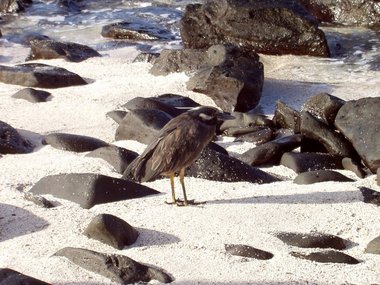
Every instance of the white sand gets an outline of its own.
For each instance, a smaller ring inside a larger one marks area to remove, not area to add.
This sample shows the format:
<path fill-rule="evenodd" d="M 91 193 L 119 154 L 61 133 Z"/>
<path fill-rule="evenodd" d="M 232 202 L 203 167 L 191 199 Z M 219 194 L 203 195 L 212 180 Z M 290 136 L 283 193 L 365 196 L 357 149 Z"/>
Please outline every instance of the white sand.
<path fill-rule="evenodd" d="M 109 164 L 100 159 L 89 158 L 82 154 L 58 150 L 48 146 L 42 146 L 32 153 L 23 155 L 4 155 L 0 160 L 0 267 L 7 267 L 50 283 L 62 285 L 89 285 L 114 284 L 110 280 L 81 268 L 60 257 L 51 256 L 64 246 L 81 247 L 101 252 L 127 255 L 135 260 L 163 268 L 175 278 L 175 284 L 380 284 L 380 256 L 363 253 L 368 242 L 380 235 L 380 207 L 364 203 L 358 187 L 364 186 L 379 190 L 375 175 L 350 183 L 323 183 L 306 186 L 295 185 L 291 181 L 296 175 L 292 170 L 277 166 L 265 170 L 282 176 L 288 181 L 261 185 L 246 183 L 224 183 L 192 178 L 186 179 L 189 198 L 208 202 L 201 206 L 179 207 L 165 205 L 164 200 L 168 197 L 169 181 L 163 180 L 145 184 L 160 191 L 163 195 L 100 205 L 86 210 L 71 202 L 47 196 L 53 202 L 59 204 L 56 208 L 44 209 L 23 198 L 23 193 L 44 176 L 61 173 L 91 172 L 120 177 Z M 148 73 L 150 63 L 130 63 L 137 53 L 133 48 L 124 48 L 104 57 L 91 59 L 81 63 L 71 63 L 61 60 L 39 61 L 52 65 L 64 67 L 94 82 L 85 86 L 48 90 L 54 95 L 49 102 L 36 104 L 10 97 L 24 87 L 0 84 L 0 119 L 8 123 L 36 142 L 40 140 L 40 134 L 62 132 L 93 136 L 117 145 L 141 152 L 145 146 L 133 141 L 114 142 L 114 136 L 117 124 L 105 115 L 136 96 L 148 97 L 170 92 L 188 96 L 203 104 L 213 104 L 207 97 L 186 90 L 187 75 L 175 74 L 164 77 L 154 77 Z M 277 98 L 298 109 L 308 97 L 320 91 L 325 91 L 347 100 L 367 96 L 380 96 L 380 72 L 355 72 L 341 69 L 339 62 L 304 57 L 288 56 L 280 57 L 266 56 L 261 58 L 265 65 L 265 87 L 260 107 L 265 114 L 272 115 Z M 362 261 L 358 265 L 324 264 L 298 259 L 289 255 L 292 250 L 307 253 L 312 251 L 288 246 L 272 235 L 278 231 L 310 233 L 314 231 L 337 235 L 353 242 L 353 246 L 344 252 Z M 140 236 L 135 244 L 120 251 L 86 237 L 82 233 L 94 216 L 101 213 L 109 213 L 123 219 L 138 229 Z M 274 257 L 268 262 L 232 256 L 226 253 L 223 246 L 228 243 L 250 245 L 273 253 Z M 235 145 L 226 139 L 221 142 L 233 154 L 250 148 L 249 144 Z M 348 176 L 357 179 L 351 172 L 341 171 Z"/>

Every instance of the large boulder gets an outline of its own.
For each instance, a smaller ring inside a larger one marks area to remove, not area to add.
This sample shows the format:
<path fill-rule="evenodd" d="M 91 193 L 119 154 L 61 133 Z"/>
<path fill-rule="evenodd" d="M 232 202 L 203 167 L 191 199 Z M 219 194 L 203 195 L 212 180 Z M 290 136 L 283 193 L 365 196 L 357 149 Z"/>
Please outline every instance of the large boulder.
<path fill-rule="evenodd" d="M 70 173 L 66 174 L 61 174 L 46 176 L 39 180 L 30 190 L 31 193 L 39 195 L 49 194 L 59 198 L 68 200 L 79 204 L 82 208 L 87 209 L 99 204 L 144 197 L 149 195 L 158 194 L 159 192 L 151 188 L 130 181 L 102 175 L 90 173 Z"/>
<path fill-rule="evenodd" d="M 341 107 L 335 119 L 335 124 L 338 129 L 352 144 L 355 149 L 360 156 L 366 166 L 375 174 L 380 165 L 380 141 L 379 137 L 380 127 L 380 100 L 379 96 L 374 98 L 364 98 L 347 102 L 343 107 Z"/>
<path fill-rule="evenodd" d="M 318 22 L 297 1 L 253 0 L 205 0 L 204 4 L 191 4 L 187 6 L 180 27 L 182 38 L 185 48 L 207 48 L 215 44 L 234 44 L 260 53 L 271 54 L 290 54 L 320 56 L 326 57 L 330 54 L 324 33 L 318 27 Z"/>
<path fill-rule="evenodd" d="M 0 65 L 0 82 L 11 84 L 31 87 L 50 88 L 56 88 L 88 84 L 83 78 L 78 75 L 63 68 L 37 63 L 29 63 L 27 64 L 22 64 L 11 66 Z"/>
<path fill-rule="evenodd" d="M 301 4 L 314 16 L 320 21 L 323 22 L 350 25 L 373 26 L 380 24 L 380 4 L 378 0 L 337 0 L 333 1 L 329 0 L 300 0 Z"/>
<path fill-rule="evenodd" d="M 259 56 L 250 49 L 243 48 L 232 45 L 213 45 L 206 49 L 195 49 L 163 50 L 158 58 L 155 60 L 150 72 L 156 76 L 169 74 L 175 72 L 185 72 L 191 76 L 187 84 L 187 89 L 197 92 L 205 94 L 212 98 L 216 104 L 226 112 L 237 111 L 245 112 L 256 107 L 260 100 L 263 86 L 264 76 L 264 70 L 263 65 L 259 60 Z"/>
<path fill-rule="evenodd" d="M 246 112 L 257 106 L 261 97 L 264 79 L 264 69 L 263 65 L 259 60 L 259 56 L 255 53 L 248 49 L 229 45 L 213 45 L 207 51 L 208 57 L 208 64 L 201 68 L 191 77 L 187 83 L 187 88 L 193 91 L 205 94 L 212 98 L 216 104 L 223 110 L 227 112 L 235 111 Z"/>

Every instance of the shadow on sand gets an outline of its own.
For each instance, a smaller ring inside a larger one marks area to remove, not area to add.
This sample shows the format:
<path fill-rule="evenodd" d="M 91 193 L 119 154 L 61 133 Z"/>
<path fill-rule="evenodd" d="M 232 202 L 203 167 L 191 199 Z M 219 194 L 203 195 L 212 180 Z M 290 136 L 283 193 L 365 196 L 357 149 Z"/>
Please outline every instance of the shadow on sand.
<path fill-rule="evenodd" d="M 32 233 L 43 229 L 48 226 L 48 222 L 45 220 L 36 216 L 30 212 L 21 208 L 6 204 L 0 203 L 0 242 L 20 236 Z"/>
<path fill-rule="evenodd" d="M 255 197 L 241 198 L 221 200 L 208 201 L 207 204 L 228 204 L 232 203 L 243 204 L 294 204 L 334 204 L 349 203 L 358 201 L 358 197 L 359 191 L 352 190 L 354 191 L 345 191 L 323 192 L 317 192 L 297 194 L 287 195 L 256 196 Z"/>

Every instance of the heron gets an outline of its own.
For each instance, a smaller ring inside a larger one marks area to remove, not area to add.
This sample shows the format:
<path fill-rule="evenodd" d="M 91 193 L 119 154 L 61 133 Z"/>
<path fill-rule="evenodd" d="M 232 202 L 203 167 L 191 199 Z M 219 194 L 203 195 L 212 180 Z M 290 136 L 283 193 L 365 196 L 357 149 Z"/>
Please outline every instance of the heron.
<path fill-rule="evenodd" d="M 186 206 L 190 204 L 195 204 L 193 200 L 187 199 L 184 177 L 186 168 L 196 160 L 202 151 L 215 136 L 217 124 L 222 120 L 234 119 L 234 117 L 214 107 L 206 106 L 200 106 L 191 109 L 170 120 L 160 131 L 157 136 L 146 148 L 143 153 L 133 160 L 124 173 L 129 173 L 135 181 L 144 182 L 152 180 L 162 175 L 166 176 L 170 178 L 172 201 L 167 204 L 176 204 L 180 206 Z M 183 195 L 183 201 L 176 198 L 174 183 L 175 173 L 179 173 L 179 180 L 182 187 Z"/>

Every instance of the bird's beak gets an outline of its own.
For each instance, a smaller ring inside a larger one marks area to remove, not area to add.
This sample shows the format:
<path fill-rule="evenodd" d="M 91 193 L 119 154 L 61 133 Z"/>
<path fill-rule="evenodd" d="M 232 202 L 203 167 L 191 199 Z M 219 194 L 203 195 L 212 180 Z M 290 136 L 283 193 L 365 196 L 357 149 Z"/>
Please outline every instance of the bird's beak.
<path fill-rule="evenodd" d="M 225 121 L 226 120 L 231 120 L 235 119 L 235 117 L 228 113 L 224 112 L 220 112 L 217 116 L 218 119 L 221 120 Z"/>

